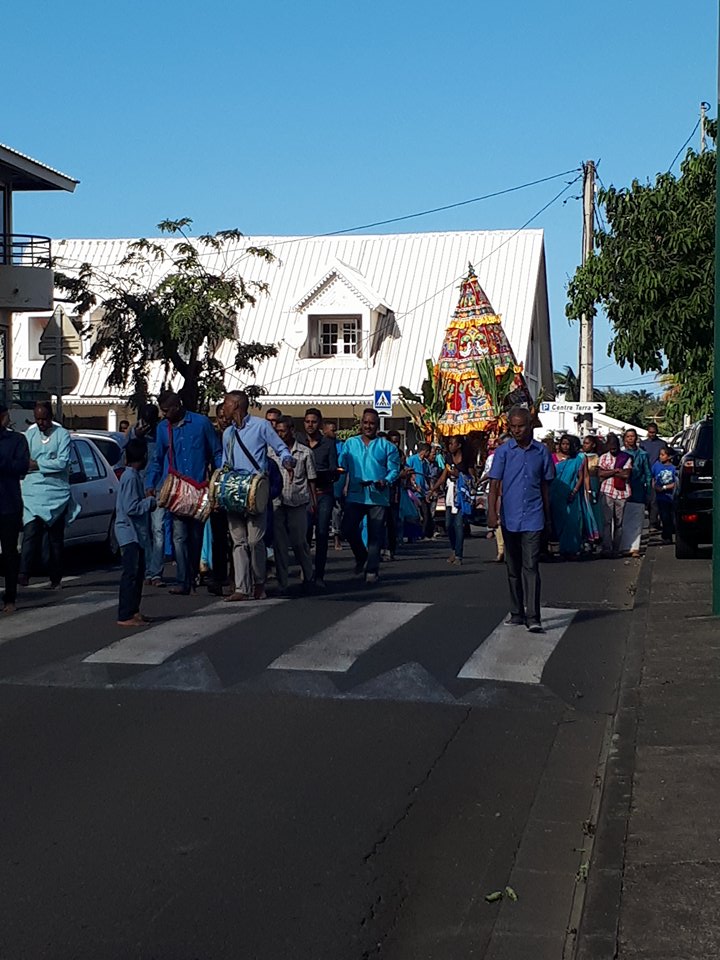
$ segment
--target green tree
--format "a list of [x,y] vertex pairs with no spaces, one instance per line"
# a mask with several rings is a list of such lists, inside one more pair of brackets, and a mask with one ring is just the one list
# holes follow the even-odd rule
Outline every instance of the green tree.
[[[580,400],[580,382],[578,377],[570,366],[565,366],[562,371],[554,371],[553,375],[555,383],[556,394],[564,393],[565,399],[569,402],[575,402]],[[595,387],[593,393],[593,399],[597,401],[603,401],[605,398],[605,392]]]
[[[711,410],[713,333],[715,184],[716,151],[699,154],[689,149],[677,178],[670,172],[658,174],[654,183],[633,182],[629,188],[601,190],[599,197],[608,227],[595,233],[597,249],[577,271],[569,286],[566,314],[575,321],[584,313],[595,314],[597,304],[603,307],[614,333],[608,351],[620,365],[637,366],[643,373],[653,371],[673,374],[679,387],[675,403],[685,412],[698,417]],[[708,125],[713,139],[716,135],[716,122]]]
[[[238,336],[238,318],[244,307],[255,305],[258,296],[269,291],[266,283],[245,280],[236,272],[230,252],[243,237],[238,230],[225,230],[191,239],[189,235],[190,218],[158,223],[159,231],[176,238],[171,244],[143,239],[130,243],[127,254],[114,273],[85,263],[72,275],[55,271],[56,286],[67,294],[75,305],[74,314],[82,319],[96,307],[96,318],[84,332],[93,339],[88,355],[91,362],[106,362],[109,367],[108,385],[128,391],[130,403],[136,407],[148,398],[151,362],[161,361],[168,385],[178,374],[184,379],[179,391],[188,410],[205,409],[208,403],[223,394],[225,370],[215,354],[223,340],[235,341],[234,369],[252,376],[255,363],[278,353],[275,344],[245,343]],[[268,249],[249,247],[240,253],[271,261],[275,258]],[[220,270],[212,270],[206,265],[210,255],[225,266]],[[256,397],[263,389],[250,385],[247,392]]]
[[554,371],[554,377],[556,392],[558,394],[564,394],[565,399],[569,402],[579,401],[579,394],[580,386],[579,381],[575,373],[570,366],[565,366],[562,371]]

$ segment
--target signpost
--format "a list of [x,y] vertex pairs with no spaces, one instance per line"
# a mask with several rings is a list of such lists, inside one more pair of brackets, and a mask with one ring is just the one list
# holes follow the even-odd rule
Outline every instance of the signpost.
[[61,306],[57,306],[39,341],[39,353],[49,358],[45,362],[41,371],[41,385],[43,389],[56,396],[56,415],[58,422],[62,423],[62,397],[76,389],[79,381],[79,370],[70,355],[82,355],[82,346],[80,336],[74,325],[64,312]]
[[540,406],[541,412],[550,413],[550,412],[579,414],[584,413],[604,413],[606,410],[606,402],[586,402],[558,401],[556,402],[542,402]]
[[380,420],[380,430],[384,431],[385,424],[384,421],[385,416],[392,416],[392,391],[389,389],[374,390],[374,409],[379,414]]

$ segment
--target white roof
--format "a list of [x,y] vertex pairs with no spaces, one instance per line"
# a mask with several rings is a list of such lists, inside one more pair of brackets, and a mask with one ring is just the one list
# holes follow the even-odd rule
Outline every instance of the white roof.
[[[397,391],[401,384],[417,391],[426,373],[425,358],[437,359],[447,324],[457,303],[459,282],[472,262],[482,286],[501,319],[515,354],[522,362],[527,358],[534,311],[539,303],[546,318],[535,336],[542,339],[543,366],[552,370],[542,229],[513,231],[481,231],[321,237],[245,237],[230,254],[202,253],[210,270],[221,270],[224,264],[235,262],[244,279],[266,282],[271,291],[241,313],[239,323],[241,340],[278,344],[278,355],[258,365],[255,381],[267,389],[267,402],[357,403],[372,400],[374,389]],[[388,311],[383,337],[376,353],[360,358],[299,358],[298,349],[305,337],[312,299],[335,275],[371,310]],[[130,240],[74,239],[54,243],[59,269],[70,272],[84,262],[116,273]],[[120,394],[105,387],[106,370],[99,364],[85,369],[74,398],[116,399]],[[234,350],[231,342],[220,347],[219,357],[227,368],[228,389],[245,383],[232,369]],[[249,246],[270,248],[278,259],[271,264],[242,252]],[[159,243],[174,243],[166,238]]]

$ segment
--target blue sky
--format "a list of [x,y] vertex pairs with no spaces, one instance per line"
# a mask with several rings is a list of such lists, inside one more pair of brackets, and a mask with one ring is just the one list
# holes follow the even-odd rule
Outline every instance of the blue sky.
[[[666,169],[697,121],[700,100],[716,100],[717,3],[706,0],[607,0],[603,3],[515,0],[471,5],[456,3],[303,0],[276,4],[137,0],[114,4],[68,0],[52,13],[45,2],[26,0],[3,8],[4,76],[11,79],[0,114],[0,140],[82,180],[75,194],[18,197],[15,231],[98,237],[153,235],[160,219],[191,216],[199,233],[234,226],[246,233],[314,234],[413,212],[548,176],[595,158],[604,184],[620,186]],[[532,224],[545,228],[555,365],[577,365],[577,330],[564,319],[565,287],[578,262],[581,239],[580,189],[573,189]],[[387,230],[517,229],[558,192],[557,181],[489,201],[430,216]],[[652,385],[652,378],[614,365],[606,356],[608,326],[600,320],[596,338],[596,382],[634,387]]]

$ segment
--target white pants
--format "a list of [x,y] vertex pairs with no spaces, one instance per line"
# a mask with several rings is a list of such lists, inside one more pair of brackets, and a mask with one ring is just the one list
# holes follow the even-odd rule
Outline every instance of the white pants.
[[630,502],[626,502],[623,520],[623,529],[620,547],[621,552],[631,551],[636,552],[640,551],[641,538],[645,512],[645,506],[641,503]]

